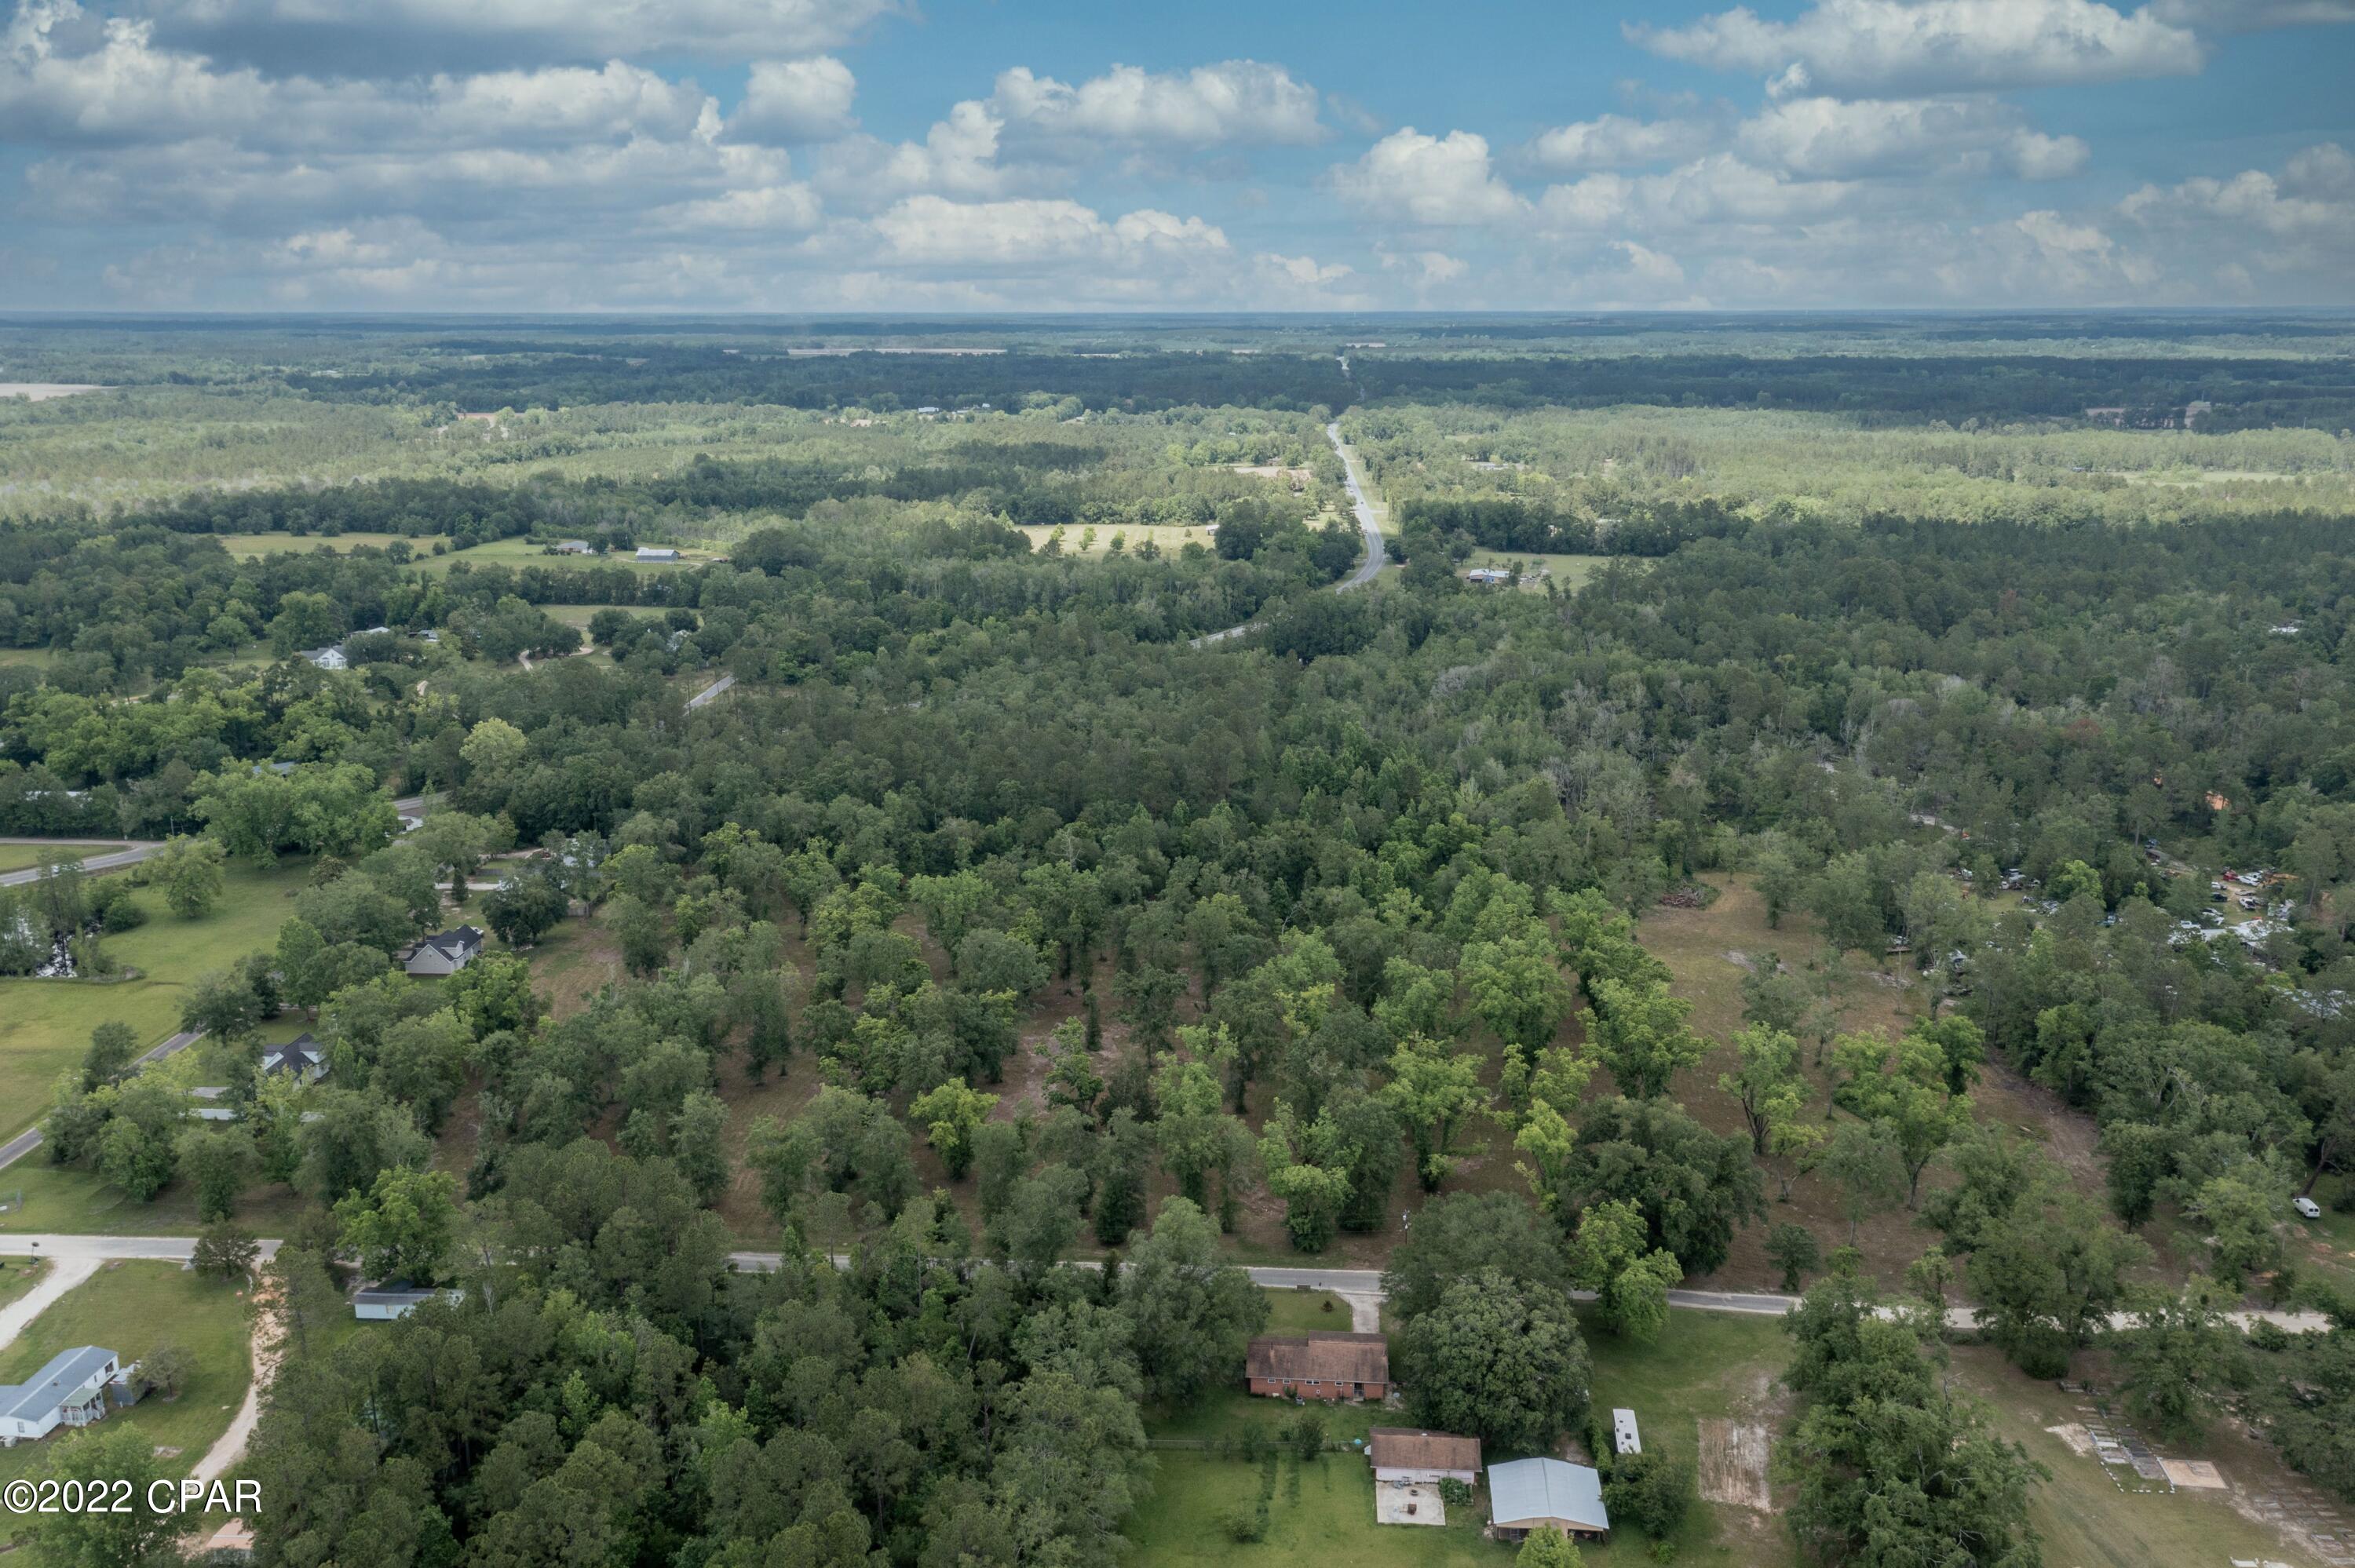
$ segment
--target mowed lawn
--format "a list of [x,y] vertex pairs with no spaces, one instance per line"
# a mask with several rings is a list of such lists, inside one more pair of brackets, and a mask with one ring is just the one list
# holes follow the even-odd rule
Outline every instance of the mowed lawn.
[[[1476,548],[1459,569],[1519,567],[1525,575],[1519,586],[1522,591],[1543,592],[1549,580],[1566,592],[1577,589],[1614,556],[1570,554],[1521,554]],[[1534,575],[1540,567],[1549,574],[1543,579]]]
[[[136,1361],[163,1344],[176,1344],[188,1351],[195,1370],[176,1399],[150,1396],[135,1406],[109,1414],[107,1425],[127,1421],[159,1449],[158,1466],[168,1474],[184,1475],[227,1428],[250,1382],[250,1320],[244,1287],[210,1281],[174,1263],[121,1262],[101,1266],[93,1277],[56,1301],[0,1354],[0,1382],[22,1383],[60,1351],[92,1343],[114,1351],[126,1361]],[[62,1435],[0,1451],[0,1481],[40,1472]]]
[[[1125,549],[1132,551],[1150,538],[1163,553],[1176,554],[1187,544],[1199,544],[1206,549],[1215,549],[1217,535],[1209,525],[1140,524],[1096,525],[1092,544],[1082,549],[1087,530],[1084,525],[1062,525],[1062,551],[1065,555],[1100,556],[1108,553],[1114,535],[1123,535]],[[1058,529],[1050,525],[1025,525],[1019,529],[1029,540],[1034,551],[1043,548]]]
[[610,552],[602,556],[558,556],[550,553],[542,542],[511,537],[436,556],[421,553],[417,567],[429,573],[446,573],[456,562],[464,561],[475,567],[496,565],[516,568],[527,566],[566,567],[587,566],[602,567],[616,566],[642,573],[687,570],[710,559],[712,552],[681,547],[681,560],[668,563],[639,563],[629,551]]
[[0,843],[0,873],[13,872],[67,859],[85,858],[107,853],[121,846],[115,843],[56,841],[43,843]]
[[241,955],[274,944],[279,927],[292,912],[291,897],[304,885],[308,862],[291,861],[268,871],[238,864],[229,870],[222,896],[209,916],[188,921],[168,912],[157,889],[140,889],[134,895],[150,918],[135,931],[102,938],[105,949],[120,966],[139,970],[139,979],[106,982],[0,978],[0,1015],[8,1021],[0,1036],[0,1137],[10,1136],[37,1121],[45,1111],[59,1073],[80,1061],[95,1026],[113,1019],[130,1024],[144,1048],[157,1044],[178,1029],[181,1003],[192,983],[207,972],[225,968]]
[[1330,1291],[1287,1288],[1264,1288],[1263,1292],[1271,1308],[1266,1331],[1272,1333],[1301,1333],[1314,1331],[1349,1331],[1353,1319],[1348,1305]]
[[[0,1233],[133,1235],[191,1235],[201,1227],[193,1184],[176,1179],[145,1202],[136,1202],[90,1168],[51,1165],[43,1150],[37,1150],[0,1171],[0,1199],[9,1205],[0,1215]],[[239,1223],[260,1235],[282,1235],[304,1208],[304,1200],[285,1185],[258,1184],[243,1194],[234,1215]]]
[[233,534],[216,536],[229,554],[240,558],[282,553],[305,553],[324,548],[345,554],[362,546],[383,548],[397,541],[406,542],[419,556],[428,556],[436,543],[447,544],[447,537],[416,536],[373,532],[351,532],[335,535],[300,535],[289,534]]

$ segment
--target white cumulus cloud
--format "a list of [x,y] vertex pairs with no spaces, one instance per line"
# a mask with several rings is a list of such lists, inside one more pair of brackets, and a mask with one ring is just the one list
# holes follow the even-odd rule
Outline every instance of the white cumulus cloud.
[[2192,28],[2164,20],[2148,8],[2124,13],[2096,0],[1819,0],[1790,22],[1764,18],[1744,5],[1672,28],[1633,23],[1624,29],[1631,40],[1657,54],[1698,65],[1774,78],[1783,92],[1810,90],[1843,96],[1874,96],[2082,83],[2194,73],[2204,64],[2203,46]]
[[730,135],[780,145],[794,145],[840,135],[851,128],[851,110],[856,92],[856,78],[845,63],[826,55],[796,59],[755,61],[751,65],[744,98],[726,122]]
[[1385,136],[1355,163],[1336,165],[1329,174],[1332,184],[1344,201],[1368,216],[1435,227],[1461,227],[1507,222],[1525,213],[1528,205],[1494,172],[1487,140],[1476,133],[1457,129],[1440,138],[1423,133],[1409,126]]
[[1196,148],[1227,144],[1308,144],[1327,134],[1318,117],[1319,94],[1279,66],[1239,58],[1171,73],[1150,73],[1135,66],[1114,65],[1107,73],[1073,85],[1017,67],[996,79],[993,105],[1009,122],[1024,124],[1048,135],[1172,143]]

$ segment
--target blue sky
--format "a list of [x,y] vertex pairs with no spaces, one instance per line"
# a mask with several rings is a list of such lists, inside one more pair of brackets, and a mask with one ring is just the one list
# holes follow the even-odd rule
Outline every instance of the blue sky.
[[1107,7],[1035,0],[0,0],[0,308],[839,310],[1752,307],[2355,303],[2355,0],[1802,0],[1765,5],[1213,4]]

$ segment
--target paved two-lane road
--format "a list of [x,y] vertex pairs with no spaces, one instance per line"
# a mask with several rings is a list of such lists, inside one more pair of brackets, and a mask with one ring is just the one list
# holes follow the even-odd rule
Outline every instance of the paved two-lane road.
[[[45,838],[0,838],[0,844],[56,844],[60,860],[75,859],[75,853],[88,846],[107,845],[101,853],[81,854],[78,861],[84,871],[95,873],[122,868],[142,862],[162,846],[159,842],[115,840],[106,841],[78,841],[69,843]],[[48,874],[47,864],[27,867],[0,875],[0,887],[20,885],[38,880]]]
[[[1341,439],[1337,419],[1327,426],[1327,437],[1344,464],[1346,488],[1365,544],[1365,556],[1359,567],[1335,588],[1338,593],[1370,584],[1387,562],[1386,552],[1378,520],[1367,493],[1364,477],[1355,457]],[[1188,646],[1199,649],[1259,630],[1262,623],[1253,621],[1190,639]]]

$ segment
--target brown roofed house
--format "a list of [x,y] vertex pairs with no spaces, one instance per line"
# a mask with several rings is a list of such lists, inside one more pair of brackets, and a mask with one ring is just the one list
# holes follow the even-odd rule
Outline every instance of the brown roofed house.
[[1413,1429],[1376,1427],[1369,1430],[1368,1450],[1376,1481],[1433,1484],[1452,1478],[1468,1486],[1476,1484],[1482,1462],[1480,1443],[1476,1438]]
[[1311,1332],[1301,1335],[1262,1336],[1250,1341],[1247,1358],[1248,1384],[1251,1393],[1276,1397],[1294,1396],[1327,1400],[1386,1398],[1390,1389],[1386,1341],[1380,1334],[1344,1332]]

